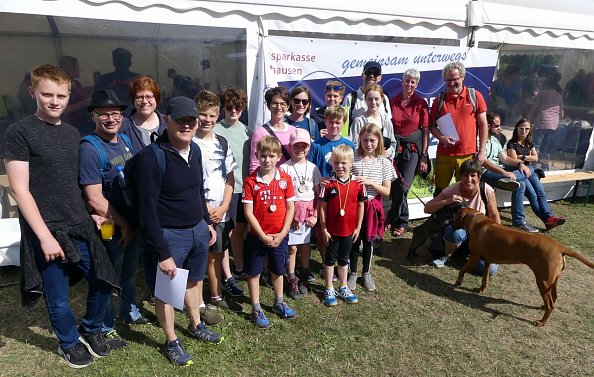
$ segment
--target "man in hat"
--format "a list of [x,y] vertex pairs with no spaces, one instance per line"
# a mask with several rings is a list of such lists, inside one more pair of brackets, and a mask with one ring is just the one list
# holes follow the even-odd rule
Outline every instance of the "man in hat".
[[[195,102],[187,97],[173,97],[167,105],[165,121],[167,128],[153,146],[145,148],[137,154],[135,170],[143,174],[134,174],[132,178],[135,196],[137,201],[142,232],[148,243],[158,255],[158,267],[161,272],[173,279],[176,275],[178,267],[189,270],[185,296],[185,306],[190,322],[188,330],[193,337],[209,343],[217,344],[224,340],[222,336],[210,330],[201,322],[199,305],[202,301],[202,283],[205,276],[209,246],[216,242],[216,232],[213,227],[206,204],[203,182],[202,157],[200,149],[192,140],[196,132],[198,112]],[[180,367],[192,364],[192,358],[185,350],[174,329],[174,308],[157,297],[155,307],[157,317],[166,337],[165,352],[172,362]]]
[[[130,141],[127,136],[118,132],[122,123],[122,112],[127,106],[122,104],[115,91],[100,89],[94,91],[88,108],[95,126],[94,132],[82,139],[80,146],[80,164],[79,181],[87,203],[93,213],[105,218],[108,224],[115,223],[113,235],[103,234],[103,242],[118,276],[121,288],[119,309],[122,320],[129,324],[145,324],[149,321],[141,316],[135,299],[136,293],[135,276],[140,247],[130,224],[110,203],[110,194],[111,188],[118,175],[118,168],[122,171],[126,163],[133,155]],[[124,347],[128,344],[120,337],[115,329],[115,313],[111,301],[107,306],[102,332],[107,340],[108,345],[112,350]]]
[[[367,104],[365,100],[365,88],[374,84],[379,84],[382,78],[382,72],[381,65],[375,61],[368,61],[364,66],[361,77],[362,79],[362,84],[357,91],[345,95],[342,105],[350,109],[349,112],[349,125],[352,124],[353,119],[363,114],[367,109]],[[391,113],[388,96],[384,94],[383,106],[380,106],[380,113],[386,115],[387,119],[391,119]]]
[[[76,128],[61,121],[60,117],[68,104],[70,89],[70,77],[58,67],[49,64],[36,67],[31,72],[30,94],[36,100],[37,108],[35,113],[12,125],[7,129],[2,149],[12,193],[19,205],[21,229],[21,289],[24,306],[30,308],[43,292],[52,328],[59,341],[58,353],[71,368],[82,368],[94,363],[91,354],[98,357],[111,353],[100,333],[106,306],[111,297],[112,286],[117,286],[117,277],[85,206],[78,183],[79,142],[80,136]],[[83,274],[89,283],[86,312],[77,327],[77,319],[68,304],[69,284],[75,270]]]

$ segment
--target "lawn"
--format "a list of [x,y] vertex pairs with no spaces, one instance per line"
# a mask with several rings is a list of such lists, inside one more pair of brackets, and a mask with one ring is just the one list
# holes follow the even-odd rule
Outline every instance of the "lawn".
[[[407,233],[397,240],[387,239],[381,246],[381,256],[374,257],[372,270],[379,290],[373,293],[356,290],[361,302],[352,306],[340,301],[338,307],[328,308],[321,303],[321,282],[319,275],[313,291],[297,302],[288,301],[300,314],[295,321],[280,320],[270,312],[272,300],[271,290],[264,287],[262,303],[273,324],[269,330],[259,330],[248,321],[250,308],[246,297],[239,301],[242,312],[224,312],[225,322],[215,328],[227,337],[221,345],[213,346],[191,340],[185,330],[188,322],[182,314],[177,314],[178,332],[196,363],[189,368],[175,369],[159,350],[165,338],[157,326],[130,327],[120,323],[120,332],[131,344],[125,349],[116,351],[87,368],[76,371],[68,368],[56,353],[57,343],[51,331],[44,306],[40,303],[29,313],[19,312],[19,287],[10,283],[18,281],[18,269],[3,269],[0,284],[0,376],[38,375],[139,376],[183,375],[218,376],[387,376],[594,376],[594,271],[573,258],[567,258],[567,267],[559,280],[557,305],[546,328],[536,328],[531,322],[542,317],[542,302],[531,271],[524,265],[503,265],[483,296],[471,291],[480,284],[480,277],[468,274],[460,288],[453,289],[461,259],[439,270],[427,265],[431,257],[423,246],[420,252],[423,264],[411,265],[405,258],[412,233]],[[594,259],[594,204],[572,204],[563,201],[551,204],[555,213],[568,217],[568,223],[547,233],[552,237]],[[72,304],[80,315],[85,299],[84,283],[72,289]],[[150,318],[154,318],[154,309],[144,301],[144,312]],[[504,209],[502,216],[504,223],[510,223],[510,211]],[[527,207],[528,220],[539,227],[535,219]],[[319,259],[315,259],[315,271],[319,270]]]

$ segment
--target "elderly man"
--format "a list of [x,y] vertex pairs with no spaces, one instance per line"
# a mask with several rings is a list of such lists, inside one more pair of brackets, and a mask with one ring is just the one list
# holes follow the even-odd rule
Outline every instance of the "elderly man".
[[[115,231],[113,235],[105,235],[103,242],[118,276],[122,290],[120,297],[120,316],[126,324],[145,324],[149,321],[141,316],[135,298],[136,290],[135,277],[139,251],[138,242],[130,242],[134,234],[128,221],[114,209],[110,202],[110,193],[112,185],[117,178],[118,172],[132,156],[131,142],[129,138],[119,132],[122,122],[122,112],[127,106],[122,104],[114,90],[94,90],[88,110],[95,125],[95,131],[82,139],[80,147],[80,164],[79,181],[88,205],[94,213],[105,218],[108,223],[115,222]],[[115,349],[124,347],[128,344],[120,337],[115,329],[115,313],[111,301],[107,306],[102,331],[110,348]]]
[[[132,176],[134,191],[139,210],[139,217],[143,234],[149,244],[157,252],[159,261],[158,267],[163,273],[174,279],[178,267],[189,270],[185,296],[185,305],[190,321],[188,331],[194,337],[205,342],[217,344],[224,340],[221,335],[211,331],[201,322],[199,306],[202,301],[202,287],[207,265],[208,248],[216,241],[216,234],[207,211],[203,183],[202,155],[199,147],[191,141],[196,132],[198,112],[195,102],[186,97],[173,97],[167,105],[165,121],[167,128],[155,143],[139,152]],[[165,350],[166,354],[175,365],[184,366],[192,364],[192,358],[184,349],[181,341],[176,335],[174,325],[174,311],[172,306],[157,298],[155,308],[158,320],[166,335]]]
[[[476,154],[480,163],[485,162],[485,146],[488,135],[488,129],[486,115],[487,106],[481,93],[463,85],[466,70],[464,65],[460,62],[454,62],[446,65],[442,72],[446,87],[445,91],[440,93],[433,103],[430,116],[430,131],[439,142],[435,167],[435,196],[450,184],[453,174],[458,182],[460,179],[460,167],[463,162],[470,159]],[[458,141],[451,135],[443,135],[435,122],[446,114],[450,114],[459,138]],[[479,140],[479,146],[477,152],[477,135]]]

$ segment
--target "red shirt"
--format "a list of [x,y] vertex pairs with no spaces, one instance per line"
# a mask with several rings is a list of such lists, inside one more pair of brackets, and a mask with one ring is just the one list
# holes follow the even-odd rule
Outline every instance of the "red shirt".
[[427,102],[420,96],[414,92],[405,108],[402,105],[402,93],[400,93],[390,100],[390,104],[392,115],[392,121],[394,134],[406,137],[418,129],[425,128],[429,126],[429,114]]
[[434,124],[437,119],[445,114],[450,113],[460,139],[454,146],[446,147],[441,143],[438,144],[437,155],[456,156],[470,155],[477,152],[477,124],[478,114],[486,112],[487,108],[485,101],[481,93],[475,89],[477,103],[476,104],[477,109],[475,114],[473,106],[468,93],[468,88],[464,86],[462,92],[456,97],[446,91],[442,109],[438,114],[438,96],[434,99],[431,110],[430,123]]
[[[327,203],[326,218],[326,228],[331,235],[346,237],[352,235],[357,225],[357,221],[358,203],[366,200],[365,186],[350,178],[345,182],[339,181],[333,176],[328,183],[321,188],[320,199]],[[339,215],[341,208],[344,209],[344,216]]]
[[[266,183],[258,174],[259,168],[258,168],[244,180],[242,203],[253,203],[253,213],[265,234],[272,234],[279,233],[282,229],[284,224],[286,212],[286,202],[295,200],[295,195],[291,177],[277,168],[274,179],[270,183]],[[249,233],[255,235],[257,234],[250,228]],[[274,211],[270,208],[273,204],[276,207]]]

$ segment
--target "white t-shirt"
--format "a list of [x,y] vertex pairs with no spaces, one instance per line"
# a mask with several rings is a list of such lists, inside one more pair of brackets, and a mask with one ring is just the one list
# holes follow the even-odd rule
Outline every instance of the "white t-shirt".
[[[202,155],[205,194],[205,198],[208,205],[215,208],[221,205],[224,198],[226,179],[226,175],[238,168],[232,152],[230,148],[228,148],[226,156],[223,156],[224,151],[218,139],[214,137],[211,139],[200,139],[194,136],[193,140],[200,148]],[[223,222],[228,221],[229,217],[226,212],[222,219]],[[227,173],[223,176],[223,163]]]
[[[391,162],[386,157],[377,157],[372,160],[364,160],[360,157],[356,155],[351,171],[356,176],[361,176],[367,178],[380,185],[386,180],[393,181],[397,178],[395,170]],[[365,185],[367,197],[370,200],[379,194],[373,187]]]
[[[306,160],[306,163],[302,163],[294,164],[292,160],[290,160],[280,165],[280,169],[286,173],[291,177],[295,192],[295,201],[312,201],[315,197],[314,187],[320,184],[321,174],[317,166],[311,162]],[[303,190],[298,189],[303,186]]]

